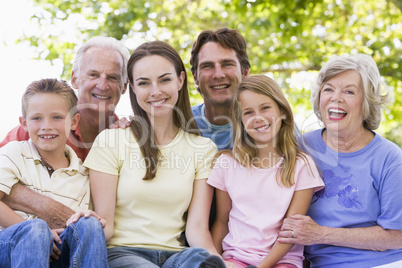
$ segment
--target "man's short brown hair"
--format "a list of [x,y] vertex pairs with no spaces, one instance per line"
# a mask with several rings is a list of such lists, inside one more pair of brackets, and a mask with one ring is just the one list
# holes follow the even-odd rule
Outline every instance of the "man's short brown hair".
[[191,54],[190,62],[191,66],[191,71],[193,74],[197,74],[198,68],[198,55],[200,50],[203,45],[209,42],[214,42],[220,44],[223,48],[228,49],[234,50],[240,63],[241,67],[241,72],[244,76],[246,70],[250,69],[250,65],[246,49],[246,42],[244,38],[237,30],[233,29],[226,28],[222,28],[215,31],[210,30],[206,30],[200,33],[192,47]]

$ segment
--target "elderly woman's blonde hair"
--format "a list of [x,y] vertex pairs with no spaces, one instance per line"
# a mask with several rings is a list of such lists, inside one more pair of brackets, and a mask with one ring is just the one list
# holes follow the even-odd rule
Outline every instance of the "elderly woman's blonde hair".
[[393,101],[392,93],[382,80],[376,63],[370,55],[362,54],[355,55],[344,55],[340,56],[336,55],[332,56],[319,72],[316,83],[312,86],[310,99],[313,107],[314,112],[321,121],[322,117],[319,106],[321,89],[328,80],[341,73],[348,70],[356,70],[361,76],[362,86],[364,94],[364,98],[362,110],[364,118],[363,121],[363,126],[369,130],[374,130],[378,128],[380,124],[382,115],[381,111],[383,107]]

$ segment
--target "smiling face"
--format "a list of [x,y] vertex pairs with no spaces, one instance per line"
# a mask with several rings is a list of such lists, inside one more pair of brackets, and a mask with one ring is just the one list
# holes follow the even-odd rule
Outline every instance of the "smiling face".
[[181,72],[180,76],[177,76],[175,66],[167,59],[158,55],[154,55],[144,57],[135,63],[133,69],[133,84],[131,85],[139,106],[146,112],[149,118],[153,117],[166,118],[173,118],[173,111],[178,99],[178,93],[183,86],[185,74]]
[[239,97],[242,123],[247,133],[254,141],[257,146],[270,146],[275,149],[277,135],[282,125],[282,114],[277,103],[269,97],[265,95],[256,93],[250,90],[246,90],[240,93]]
[[79,114],[76,114],[72,117],[71,117],[68,104],[64,98],[52,93],[38,93],[30,97],[26,109],[26,118],[20,117],[20,123],[29,134],[30,137],[37,148],[40,155],[49,154],[60,152],[64,152],[65,145],[71,129],[75,129],[78,124],[79,118]]
[[120,54],[115,50],[97,47],[92,47],[86,51],[82,57],[82,62],[81,67],[78,73],[73,72],[71,82],[74,88],[78,88],[78,108],[79,110],[87,108],[100,112],[104,112],[108,114],[112,113],[113,114],[115,107],[119,101],[121,94],[123,94],[125,90],[125,85],[126,81],[122,81],[122,76],[123,60]]
[[323,123],[328,131],[342,133],[340,132],[355,133],[363,129],[363,121],[364,117],[362,108],[364,99],[364,93],[360,74],[357,71],[351,70],[340,73],[328,80],[323,86],[320,92],[320,105],[319,105]]
[[[204,99],[206,105],[220,105],[231,106],[232,101],[237,84],[242,80],[243,76],[241,72],[241,65],[234,50],[223,48],[220,44],[213,42],[208,42],[201,47],[198,56],[198,74],[193,74],[195,83],[197,84]],[[248,76],[248,70],[246,70],[244,76]]]

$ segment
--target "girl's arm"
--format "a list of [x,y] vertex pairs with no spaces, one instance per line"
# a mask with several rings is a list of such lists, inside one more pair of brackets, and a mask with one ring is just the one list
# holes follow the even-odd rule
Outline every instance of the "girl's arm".
[[9,207],[1,201],[4,195],[4,192],[0,191],[0,215],[1,215],[0,220],[0,226],[4,228],[6,228],[17,223],[24,221],[24,219],[16,213]]
[[191,202],[189,207],[188,214],[186,229],[186,237],[190,246],[201,247],[205,249],[211,254],[215,255],[219,255],[215,247],[214,246],[208,224],[209,220],[210,210],[213,194],[213,187],[207,184],[205,179],[199,179],[194,181],[193,194]]
[[[383,251],[391,249],[398,249],[402,248],[402,230],[383,229],[380,225],[368,227],[354,228],[335,228],[318,225],[316,222],[309,217],[304,215],[294,215],[284,221],[280,234],[281,238],[279,240],[284,243],[294,243],[303,245],[324,244],[361,249],[377,251]],[[292,238],[288,231],[288,229],[294,230],[296,238]]]
[[231,199],[229,195],[226,191],[221,191],[223,190],[216,189],[216,200],[217,208],[216,217],[211,229],[213,241],[218,253],[223,254],[222,243],[224,237],[228,234],[229,230],[228,228],[229,214],[232,207],[232,203]]
[[107,242],[112,236],[114,228],[114,220],[116,201],[116,194],[117,190],[118,176],[100,172],[90,169],[89,173],[90,181],[91,195],[93,204],[94,212],[102,218],[106,220],[106,226],[104,226],[105,238]]
[[[291,202],[287,212],[285,218],[289,217],[290,215],[301,214],[306,214],[310,205],[314,192],[314,188],[306,189],[305,190],[295,191]],[[257,267],[260,268],[271,267],[278,263],[290,250],[294,244],[284,244],[277,240],[274,244],[271,251],[263,260]]]

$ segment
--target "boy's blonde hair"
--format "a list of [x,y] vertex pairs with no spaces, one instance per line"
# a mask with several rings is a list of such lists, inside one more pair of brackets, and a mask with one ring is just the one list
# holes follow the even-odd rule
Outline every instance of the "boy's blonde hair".
[[34,81],[28,85],[22,97],[22,114],[25,119],[26,117],[26,113],[29,101],[30,98],[36,94],[41,93],[45,93],[56,94],[61,97],[65,100],[71,115],[72,116],[78,112],[76,108],[77,104],[77,97],[73,89],[68,85],[66,81],[52,78],[43,79]]

